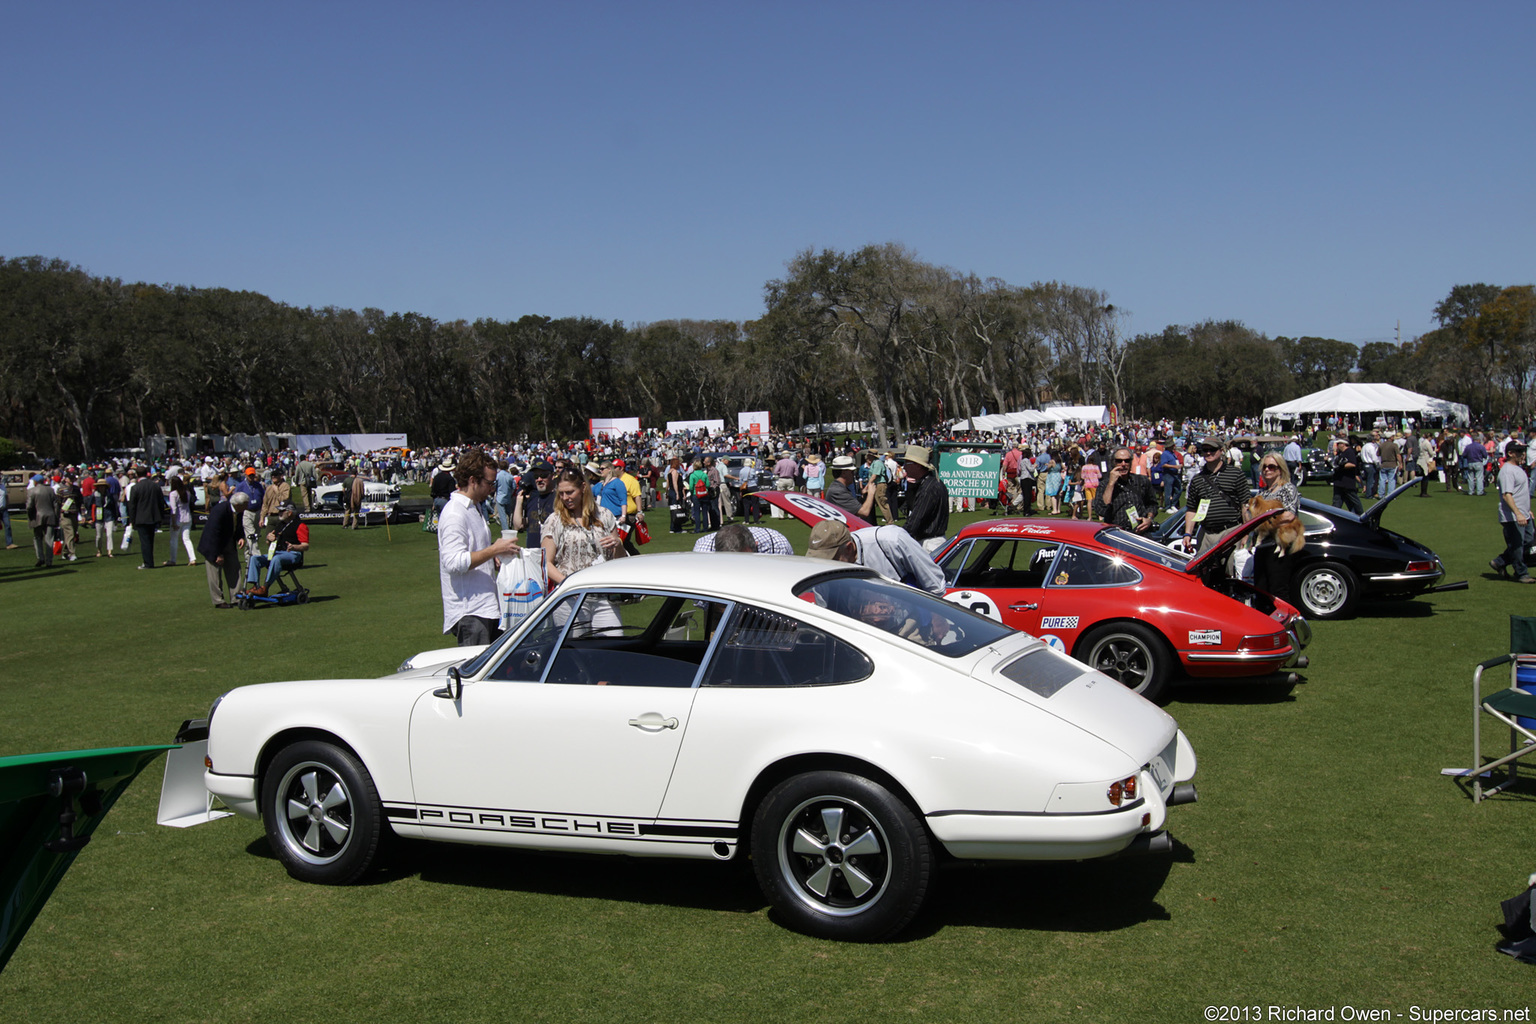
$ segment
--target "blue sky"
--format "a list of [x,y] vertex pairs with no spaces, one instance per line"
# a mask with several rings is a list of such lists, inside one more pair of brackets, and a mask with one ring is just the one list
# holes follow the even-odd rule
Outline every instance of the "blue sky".
[[1211,318],[1234,318],[1271,335],[1322,335],[1361,343],[1430,330],[1432,306],[1456,283],[1536,283],[1536,62],[1530,58],[1536,3],[586,3],[8,4],[0,44],[8,94],[0,108],[0,255],[50,254],[122,279],[252,289],[289,304],[416,311],[442,319],[583,314],[635,323],[679,317],[749,319],[762,313],[762,288],[798,251],[898,241],[927,261],[1020,284],[1051,279],[1104,290],[1134,333]]

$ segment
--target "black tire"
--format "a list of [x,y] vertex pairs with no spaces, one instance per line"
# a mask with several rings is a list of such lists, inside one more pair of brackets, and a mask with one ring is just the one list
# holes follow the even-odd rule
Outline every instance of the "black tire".
[[1158,634],[1146,626],[1136,623],[1126,622],[1101,625],[1089,630],[1078,643],[1075,656],[1082,662],[1120,682],[1134,692],[1155,703],[1165,703],[1174,656]]
[[309,598],[309,590],[300,588],[297,592],[296,598],[297,604],[306,604]]
[[378,794],[367,770],[352,753],[327,742],[308,740],[287,746],[273,759],[263,776],[260,806],[270,846],[293,878],[313,883],[337,885],[353,883],[367,871],[375,859],[387,831]]
[[847,941],[878,941],[892,936],[911,921],[923,904],[932,878],[933,856],[927,831],[910,806],[879,783],[847,772],[817,771],[795,776],[777,785],[760,804],[754,816],[751,845],[754,867],[762,892],[791,928],[814,936]]
[[1325,561],[1310,565],[1298,573],[1291,587],[1297,605],[1308,618],[1328,620],[1354,616],[1361,598],[1361,586],[1358,576],[1346,566],[1337,562]]

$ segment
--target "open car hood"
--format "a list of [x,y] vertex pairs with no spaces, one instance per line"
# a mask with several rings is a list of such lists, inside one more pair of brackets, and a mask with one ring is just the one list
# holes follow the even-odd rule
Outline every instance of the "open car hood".
[[793,517],[813,527],[822,520],[832,520],[845,523],[851,531],[856,531],[873,525],[827,501],[803,493],[766,490],[755,492],[755,496],[781,509]]
[[1387,495],[1376,502],[1358,516],[1360,521],[1374,528],[1379,528],[1381,516],[1387,505],[1411,488],[1418,485],[1420,481],[1416,478],[1399,485]]
[[1208,567],[1223,561],[1231,554],[1237,543],[1251,534],[1257,527],[1280,514],[1284,509],[1271,509],[1231,529],[1221,536],[1220,540],[1205,552],[1191,559],[1185,566],[1185,572],[1198,576]]

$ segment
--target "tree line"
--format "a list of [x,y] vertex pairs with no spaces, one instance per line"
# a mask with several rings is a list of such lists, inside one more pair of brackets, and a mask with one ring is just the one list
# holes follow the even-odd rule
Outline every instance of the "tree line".
[[629,325],[583,317],[439,321],[417,313],[290,306],[252,291],[121,282],[52,257],[0,258],[0,435],[24,447],[66,458],[88,458],[151,434],[406,432],[419,444],[583,435],[590,416],[638,416],[647,427],[675,419],[734,419],[737,411],[768,409],[776,426],[871,419],[886,439],[956,417],[1039,406],[1050,400],[1117,405],[1127,417],[1253,415],[1265,406],[1358,376],[1430,392],[1493,414],[1527,416],[1536,356],[1536,299],[1530,286],[1457,285],[1434,311],[1440,327],[1407,345],[1354,345],[1325,337],[1271,338],[1234,321],[1209,321],[1126,338],[1124,315],[1101,290],[1056,282],[1019,286],[926,263],[900,245],[884,243],[851,251],[805,250],[789,262],[783,277],[765,283],[763,315],[748,321],[679,320]]

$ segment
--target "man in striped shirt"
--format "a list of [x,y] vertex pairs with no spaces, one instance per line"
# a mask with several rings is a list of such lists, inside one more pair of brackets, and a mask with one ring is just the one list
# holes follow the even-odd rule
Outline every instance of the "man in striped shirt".
[[1196,450],[1203,462],[1202,468],[1189,483],[1186,500],[1184,537],[1192,540],[1198,527],[1203,531],[1197,551],[1203,552],[1212,545],[1219,534],[1241,523],[1242,511],[1251,494],[1251,486],[1246,474],[1228,462],[1221,438],[1203,437],[1197,443]]

